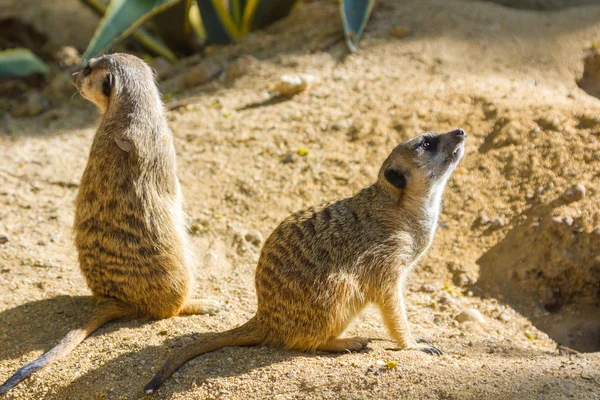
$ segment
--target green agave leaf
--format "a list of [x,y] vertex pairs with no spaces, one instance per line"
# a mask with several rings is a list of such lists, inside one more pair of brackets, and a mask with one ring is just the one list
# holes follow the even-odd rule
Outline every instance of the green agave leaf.
[[84,58],[91,58],[105,51],[118,43],[134,32],[145,22],[157,14],[176,4],[183,0],[111,0],[98,26],[92,39],[83,55]]
[[12,49],[0,51],[0,78],[11,77],[25,77],[37,73],[45,75],[48,73],[48,68],[45,63],[29,50],[19,48],[21,49]]
[[242,33],[245,34],[251,31],[263,28],[268,25],[288,15],[295,4],[297,0],[248,0],[245,5],[242,23]]
[[242,36],[241,32],[222,0],[197,0],[204,29],[206,33],[207,41],[210,43],[226,43],[239,38]]
[[356,52],[357,50],[356,46],[358,43],[367,24],[371,12],[375,2],[375,0],[342,0],[340,3],[342,20],[343,20],[344,31],[347,47],[352,52]]
[[[155,38],[143,27],[139,27],[131,36],[151,52],[155,54],[163,57],[171,62],[175,62],[177,59],[176,55],[163,43],[159,40]],[[80,0],[101,16],[105,15],[106,9],[106,4],[99,0]]]
[[248,1],[246,0],[229,0],[229,11],[239,31],[241,31],[242,23],[242,19],[245,8]]

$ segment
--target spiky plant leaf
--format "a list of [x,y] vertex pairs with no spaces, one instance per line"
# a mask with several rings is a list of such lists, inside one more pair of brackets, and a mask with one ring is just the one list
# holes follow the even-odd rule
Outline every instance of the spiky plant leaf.
[[209,43],[227,43],[241,37],[242,35],[240,30],[224,4],[222,0],[197,0],[204,29],[206,33],[206,38]]
[[145,22],[157,14],[178,3],[183,0],[111,0],[98,26],[92,39],[83,55],[84,58],[91,58],[111,48],[134,32]]
[[46,75],[48,72],[48,68],[45,63],[29,50],[20,48],[19,48],[0,51],[0,78],[13,77],[25,77],[36,73]]
[[340,0],[340,6],[341,14],[343,22],[345,39],[348,49],[352,52],[358,51],[356,47],[363,33],[375,2],[375,0]]

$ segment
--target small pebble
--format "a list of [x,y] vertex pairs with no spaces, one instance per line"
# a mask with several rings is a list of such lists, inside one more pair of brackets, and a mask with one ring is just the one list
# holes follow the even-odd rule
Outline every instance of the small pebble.
[[463,323],[469,321],[481,323],[482,323],[486,322],[485,321],[483,316],[478,310],[471,308],[465,310],[458,315],[457,315],[455,319],[460,323]]
[[447,292],[442,292],[439,297],[438,302],[440,304],[444,305],[448,305],[452,303],[453,301],[452,296]]
[[281,76],[275,88],[280,96],[292,96],[302,92],[306,90],[309,82],[313,80],[313,77],[309,75],[299,75],[285,75]]
[[421,292],[430,293],[432,293],[436,291],[436,289],[434,285],[430,283],[426,283],[428,284],[423,284],[420,289]]
[[492,221],[491,222],[490,228],[493,229],[499,229],[505,226],[505,223],[503,218],[497,218]]
[[294,163],[295,162],[294,153],[290,152],[288,152],[282,161],[282,163],[286,164],[290,163]]
[[511,315],[506,312],[504,312],[499,315],[498,319],[503,322],[507,322],[511,320]]
[[406,37],[410,34],[410,30],[408,28],[401,26],[393,26],[391,30],[391,34],[396,37],[401,39]]
[[262,234],[258,231],[256,230],[252,230],[247,232],[245,236],[245,240],[249,242],[255,246],[258,247],[260,246],[263,240]]
[[577,184],[577,185],[571,187],[566,190],[563,194],[563,199],[569,203],[581,200],[585,197],[586,191],[585,187],[581,184]]
[[8,243],[9,239],[6,235],[2,234],[0,234],[0,244]]

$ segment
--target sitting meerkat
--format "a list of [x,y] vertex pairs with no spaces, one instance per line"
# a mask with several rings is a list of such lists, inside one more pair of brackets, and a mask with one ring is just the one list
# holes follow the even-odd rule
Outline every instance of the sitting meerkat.
[[442,134],[424,134],[397,146],[382,165],[376,183],[364,189],[352,197],[295,213],[283,221],[266,240],[257,265],[255,281],[258,303],[256,315],[240,327],[221,333],[210,334],[175,352],[145,387],[146,393],[152,393],[186,361],[201,354],[229,346],[245,346],[265,344],[306,352],[320,351],[331,352],[357,351],[366,347],[369,339],[362,337],[340,337],[349,324],[367,304],[374,303],[378,306],[391,336],[401,349],[412,349],[434,354],[442,354],[432,343],[411,335],[401,288],[409,272],[431,244],[437,224],[442,195],[447,181],[463,155],[466,135],[462,128]]
[[77,196],[74,228],[80,268],[93,295],[95,305],[90,318],[84,327],[72,331],[54,348],[20,369],[0,387],[0,394],[5,393],[29,375],[70,352],[91,333],[109,321],[122,318],[140,318],[161,319],[183,314],[214,314],[220,309],[219,303],[213,300],[191,299],[193,281],[192,260],[182,205],[183,200],[176,172],[176,155],[160,94],[151,69],[140,58],[125,54],[112,54],[90,60],[84,68],[73,75],[73,82],[82,96],[99,107],[102,114],[101,124],[96,132]]

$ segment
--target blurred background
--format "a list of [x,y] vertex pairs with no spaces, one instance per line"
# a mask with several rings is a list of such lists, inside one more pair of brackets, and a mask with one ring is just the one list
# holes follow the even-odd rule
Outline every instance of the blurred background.
[[439,132],[460,127],[468,133],[465,156],[448,184],[435,241],[406,284],[407,307],[414,332],[433,341],[447,355],[437,358],[411,352],[395,352],[376,309],[368,308],[347,333],[376,338],[368,352],[335,356],[298,354],[263,347],[225,349],[190,361],[159,393],[158,398],[294,399],[299,398],[598,399],[600,372],[600,3],[594,0],[524,0],[228,1],[155,1],[1,0],[0,9],[0,380],[53,346],[70,329],[85,320],[92,303],[78,268],[72,235],[73,203],[99,118],[97,109],[78,95],[69,78],[85,59],[107,52],[127,52],[139,56],[155,69],[174,137],[197,269],[197,292],[223,301],[228,309],[215,316],[176,317],[170,320],[116,322],[97,331],[60,364],[44,370],[11,392],[7,398],[112,399],[144,397],[141,388],[171,349],[183,345],[198,332],[226,330],[249,319],[256,308],[253,277],[262,242],[282,219],[301,208],[350,195],[373,182],[385,157],[396,144],[429,130]]

